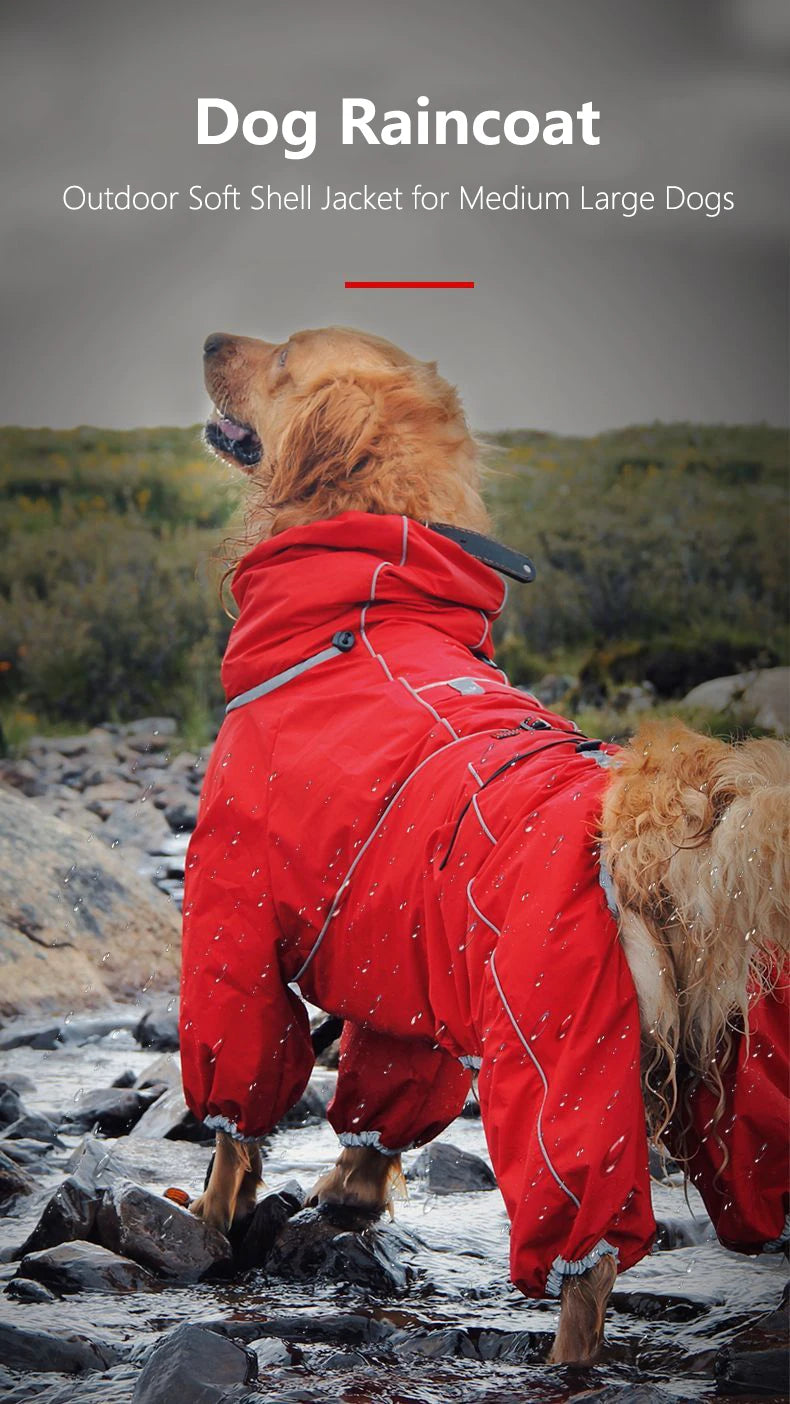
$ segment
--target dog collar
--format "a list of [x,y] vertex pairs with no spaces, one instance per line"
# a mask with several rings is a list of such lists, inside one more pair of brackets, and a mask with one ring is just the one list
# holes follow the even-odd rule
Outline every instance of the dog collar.
[[427,528],[453,541],[469,554],[496,571],[523,583],[529,583],[535,579],[536,571],[533,563],[527,556],[477,532],[443,523],[427,522]]

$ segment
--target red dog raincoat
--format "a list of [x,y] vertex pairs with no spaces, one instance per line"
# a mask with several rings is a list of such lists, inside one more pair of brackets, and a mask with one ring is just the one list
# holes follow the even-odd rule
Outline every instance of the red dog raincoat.
[[[613,1251],[625,1269],[648,1251],[655,1229],[649,1193],[637,1002],[597,857],[595,836],[613,748],[587,741],[567,722],[511,686],[492,663],[491,625],[504,603],[502,579],[455,543],[404,517],[352,514],[288,531],[252,549],[235,572],[234,593],[240,608],[222,667],[230,708],[212,755],[186,871],[181,1042],[186,1098],[197,1117],[240,1138],[268,1134],[302,1093],[314,1064],[308,1018],[300,996],[345,1020],[337,1093],[328,1114],[344,1145],[371,1145],[389,1153],[430,1140],[459,1114],[475,1066],[491,1159],[511,1218],[512,1279],[529,1295],[558,1294],[563,1279]],[[726,1201],[745,1199],[736,1235],[752,1249],[781,1234],[785,1211],[775,1171],[764,1196],[759,1175],[731,1193],[728,1170]],[[756,1132],[760,1142],[776,1138],[774,1107]],[[701,1185],[719,1169],[699,1153]]]

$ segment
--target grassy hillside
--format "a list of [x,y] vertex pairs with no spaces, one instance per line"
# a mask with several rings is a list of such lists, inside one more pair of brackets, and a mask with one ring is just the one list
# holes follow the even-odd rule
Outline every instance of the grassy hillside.
[[[605,685],[649,677],[661,696],[679,695],[696,681],[755,663],[786,662],[787,446],[785,432],[765,427],[655,425],[581,439],[521,431],[494,436],[486,491],[499,536],[533,556],[539,577],[532,587],[513,586],[499,634],[500,654],[516,680],[529,682],[551,669],[569,670]],[[209,729],[221,703],[217,668],[229,625],[218,599],[221,546],[238,505],[236,480],[204,456],[197,429],[51,431],[0,429],[0,718],[10,740],[42,725],[74,726],[159,710],[175,714],[192,733]]]

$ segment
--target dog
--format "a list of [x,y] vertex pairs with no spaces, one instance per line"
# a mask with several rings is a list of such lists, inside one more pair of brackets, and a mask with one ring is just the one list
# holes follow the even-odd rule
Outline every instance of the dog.
[[212,451],[250,477],[244,544],[233,582],[240,611],[222,667],[229,713],[214,750],[186,867],[181,1035],[185,1093],[193,1112],[218,1132],[212,1175],[191,1211],[223,1230],[252,1210],[262,1171],[257,1142],[301,1095],[314,1058],[300,993],[344,1022],[337,1095],[328,1113],[344,1148],[312,1192],[311,1202],[381,1213],[401,1178],[400,1151],[437,1135],[458,1114],[476,1068],[485,1134],[511,1220],[511,1274],[529,1296],[559,1295],[561,1312],[550,1361],[590,1363],[602,1348],[606,1306],[618,1273],[648,1252],[653,1238],[645,1129],[667,1144],[701,1192],[723,1243],[749,1253],[787,1239],[786,1106],[779,1090],[786,1052],[790,758],[784,744],[766,739],[730,746],[675,723],[647,724],[625,748],[603,745],[509,685],[492,660],[491,624],[502,603],[502,586],[479,543],[490,524],[480,493],[481,458],[456,393],[431,365],[363,332],[333,328],[298,333],[279,344],[215,332],[204,345],[205,381],[215,408],[204,433]]

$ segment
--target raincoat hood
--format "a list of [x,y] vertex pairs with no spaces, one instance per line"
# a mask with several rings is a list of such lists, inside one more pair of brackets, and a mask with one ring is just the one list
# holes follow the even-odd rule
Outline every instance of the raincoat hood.
[[375,612],[396,615],[404,623],[421,623],[490,659],[494,655],[489,629],[481,627],[499,614],[507,594],[503,580],[491,569],[474,558],[456,544],[417,522],[408,521],[408,557],[405,549],[407,528],[403,516],[350,513],[289,530],[259,544],[240,561],[231,588],[240,612],[230,636],[222,668],[223,685],[229,699],[266,678],[285,670],[326,645],[336,630],[348,628],[349,613],[361,610],[370,600],[372,575],[376,572]]

